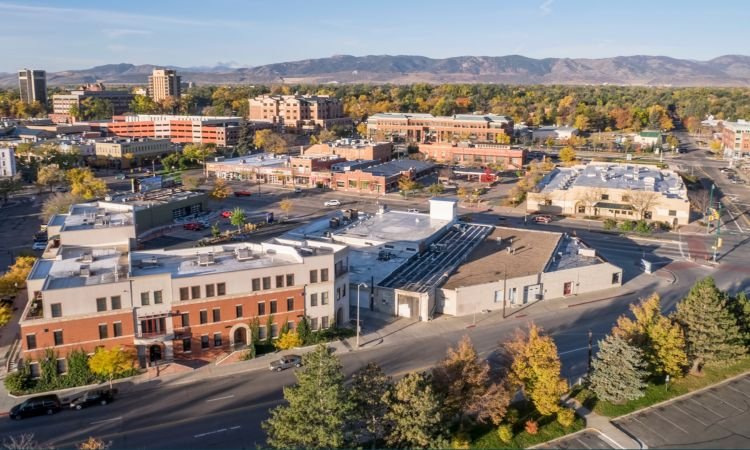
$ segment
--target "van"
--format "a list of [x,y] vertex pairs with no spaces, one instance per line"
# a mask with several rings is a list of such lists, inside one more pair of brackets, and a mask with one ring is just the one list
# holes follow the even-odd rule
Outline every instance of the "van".
[[9,413],[10,418],[15,420],[42,415],[50,415],[59,412],[61,409],[61,403],[57,395],[50,394],[30,398],[12,408]]

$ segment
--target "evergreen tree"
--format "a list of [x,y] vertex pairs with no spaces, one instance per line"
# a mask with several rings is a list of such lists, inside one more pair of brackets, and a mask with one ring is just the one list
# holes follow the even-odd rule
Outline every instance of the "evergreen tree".
[[639,398],[643,396],[646,385],[645,378],[647,374],[643,351],[630,344],[621,336],[612,333],[599,343],[599,350],[592,362],[592,372],[589,380],[591,388],[599,399],[616,403],[621,403],[625,401]]
[[385,398],[389,409],[384,418],[391,426],[386,437],[386,442],[389,447],[408,448],[423,448],[433,445],[442,438],[442,416],[440,402],[431,385],[429,376],[424,373],[410,373],[400,380],[392,391],[388,392]]
[[717,288],[713,279],[709,277],[696,283],[685,298],[678,304],[674,317],[684,330],[688,356],[693,365],[694,369],[698,370],[705,364],[720,363],[732,360],[745,354],[746,352],[741,331],[734,316],[727,305],[727,296]]
[[304,315],[300,320],[297,326],[297,332],[303,344],[304,345],[310,343],[311,336],[311,332],[308,320]]
[[351,409],[343,383],[344,378],[340,361],[323,345],[319,345],[316,350],[303,356],[303,369],[296,371],[297,383],[293,386],[284,388],[284,397],[288,404],[279,406],[271,411],[271,417],[262,424],[268,435],[268,444],[275,448],[334,448],[344,446],[344,428]]
[[750,299],[745,292],[741,292],[731,300],[732,311],[737,320],[737,322],[744,336],[746,347],[750,347]]
[[385,438],[388,427],[387,422],[384,418],[388,410],[388,406],[386,402],[386,395],[392,391],[393,387],[392,381],[376,363],[371,362],[352,375],[352,383],[349,390],[349,398],[352,404],[351,429],[353,436],[351,446],[355,447],[365,442],[371,442],[373,446],[380,445]]
[[239,155],[245,155],[252,152],[254,148],[253,141],[254,143],[254,131],[252,127],[249,123],[243,123],[240,132],[236,147],[235,148]]

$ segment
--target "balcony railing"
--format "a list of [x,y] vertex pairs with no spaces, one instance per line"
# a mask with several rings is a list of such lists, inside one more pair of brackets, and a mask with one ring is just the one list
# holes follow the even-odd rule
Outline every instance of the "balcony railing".
[[25,318],[26,320],[43,319],[44,317],[43,303],[41,297],[38,296],[30,301]]

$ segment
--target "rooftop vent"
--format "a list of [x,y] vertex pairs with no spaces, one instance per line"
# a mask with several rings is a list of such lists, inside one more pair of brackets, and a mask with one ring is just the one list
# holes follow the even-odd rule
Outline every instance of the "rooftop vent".
[[90,277],[92,274],[92,270],[91,272],[90,266],[86,265],[82,265],[80,268],[80,272],[79,272],[81,277]]
[[91,263],[95,260],[91,251],[87,251],[83,253],[80,259],[81,262],[87,263]]
[[214,255],[213,253],[209,253],[205,254],[199,254],[198,257],[198,265],[203,266],[205,266],[215,264],[215,260]]
[[243,261],[248,260],[253,258],[253,256],[252,252],[250,248],[238,248],[235,252],[236,259],[239,261]]

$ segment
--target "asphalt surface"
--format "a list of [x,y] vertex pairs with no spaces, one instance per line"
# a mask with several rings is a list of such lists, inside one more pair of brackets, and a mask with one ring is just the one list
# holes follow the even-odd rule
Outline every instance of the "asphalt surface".
[[588,429],[570,436],[564,439],[558,440],[552,443],[542,445],[536,448],[547,449],[606,449],[615,448],[605,437],[595,430],[588,430]]

